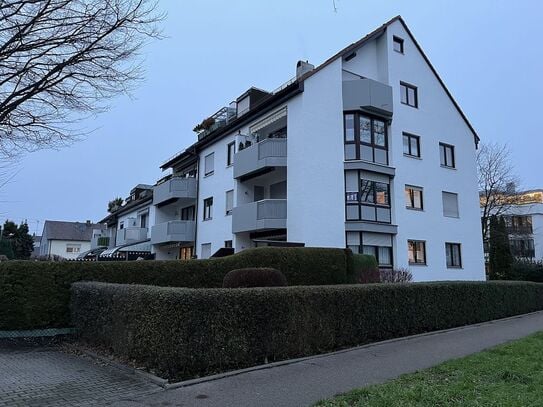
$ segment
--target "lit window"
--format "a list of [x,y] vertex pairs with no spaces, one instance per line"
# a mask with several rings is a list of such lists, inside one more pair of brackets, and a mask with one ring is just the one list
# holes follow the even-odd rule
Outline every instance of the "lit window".
[[414,209],[423,210],[423,189],[419,187],[410,186],[406,185],[405,188],[405,192],[406,208],[410,209]]
[[412,240],[408,240],[408,258],[409,264],[420,264],[425,265],[426,263],[425,246],[425,242],[423,241]]

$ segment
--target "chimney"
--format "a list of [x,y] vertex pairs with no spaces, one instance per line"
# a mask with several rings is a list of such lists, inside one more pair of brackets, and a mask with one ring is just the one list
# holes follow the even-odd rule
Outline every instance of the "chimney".
[[89,226],[91,225],[91,221],[90,220],[86,220],[86,225]]
[[296,67],[296,77],[297,79],[304,75],[306,73],[312,71],[315,67],[307,61],[298,61]]

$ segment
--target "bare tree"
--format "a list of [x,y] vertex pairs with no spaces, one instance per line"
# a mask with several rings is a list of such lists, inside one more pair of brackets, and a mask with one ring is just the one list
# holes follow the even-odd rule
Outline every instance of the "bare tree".
[[477,160],[479,183],[480,202],[482,212],[481,217],[483,238],[485,241],[488,237],[489,220],[491,215],[501,216],[505,214],[512,206],[520,202],[520,194],[516,191],[519,184],[519,178],[515,175],[514,168],[511,162],[510,151],[507,145],[502,145],[495,143],[483,144],[478,151]]
[[61,146],[85,133],[78,128],[80,120],[106,110],[108,99],[122,93],[128,93],[142,77],[140,51],[147,39],[160,37],[158,23],[165,17],[157,11],[156,0],[0,0],[0,158],[12,157],[24,151],[33,151],[41,148]]

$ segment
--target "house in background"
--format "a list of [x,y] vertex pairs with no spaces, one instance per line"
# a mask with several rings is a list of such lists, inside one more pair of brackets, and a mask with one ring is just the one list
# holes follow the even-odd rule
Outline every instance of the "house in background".
[[[505,221],[512,255],[518,259],[528,260],[532,261],[537,260],[543,260],[543,189],[535,189],[517,193],[515,199],[516,204],[509,206],[502,215]],[[485,243],[485,257],[488,257],[489,246]]]
[[39,256],[52,256],[56,255],[66,259],[75,259],[82,252],[90,250],[93,237],[106,227],[102,226],[104,225],[91,223],[90,221],[82,222],[78,222],[57,221],[45,220],[44,227],[40,241]]
[[145,184],[138,184],[130,191],[130,195],[124,200],[124,204],[119,207],[99,222],[107,227],[100,236],[91,244],[93,249],[100,246],[107,246],[108,250],[100,254],[100,257],[111,257],[129,259],[129,252],[133,254],[137,257],[145,257],[151,253],[150,232],[151,225],[154,220],[154,207],[152,206],[153,196],[153,186]]

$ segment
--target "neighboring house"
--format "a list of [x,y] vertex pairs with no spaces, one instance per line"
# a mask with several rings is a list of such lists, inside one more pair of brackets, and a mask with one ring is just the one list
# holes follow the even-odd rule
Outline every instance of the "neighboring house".
[[194,253],[199,258],[208,258],[222,248],[231,246],[237,251],[256,246],[299,245],[318,247],[350,247],[354,252],[374,254],[381,267],[408,267],[416,280],[483,280],[485,276],[477,186],[476,151],[479,138],[400,16],[396,17],[354,44],[350,45],[317,67],[301,60],[296,66],[296,77],[272,92],[251,88],[230,104],[203,121],[196,143],[162,164],[161,168],[173,172],[154,186],[152,206],[156,212],[150,238],[157,259],[190,258]]
[[145,252],[150,253],[151,249],[150,242],[150,231],[151,221],[154,220],[154,207],[152,206],[153,194],[153,185],[139,184],[130,191],[130,196],[124,200],[124,204],[99,222],[108,226],[102,235],[91,247],[94,248],[104,245],[112,249],[102,254],[106,256],[120,251],[125,252],[132,251]]
[[[508,234],[511,252],[517,259],[536,260],[543,260],[543,189],[537,189],[518,193],[515,199],[517,203],[508,207],[502,215],[505,221]],[[488,251],[489,247],[485,243],[485,256],[488,256]]]
[[75,259],[82,252],[90,250],[91,246],[91,240],[104,226],[100,224],[94,224],[89,221],[83,222],[76,222],[56,221],[46,220],[44,226],[42,235],[40,241],[39,256],[51,256],[56,255],[66,259]]

